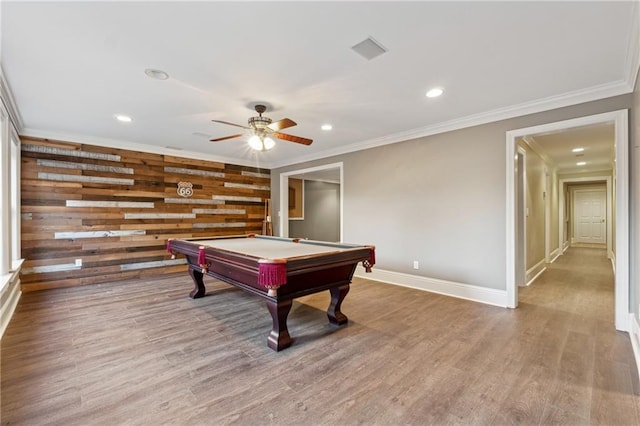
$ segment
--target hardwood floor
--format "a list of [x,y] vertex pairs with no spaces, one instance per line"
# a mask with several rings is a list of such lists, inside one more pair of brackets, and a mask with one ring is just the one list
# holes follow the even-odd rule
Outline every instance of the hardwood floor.
[[332,327],[327,320],[328,292],[295,300],[288,320],[294,343],[290,348],[276,354],[265,343],[272,322],[263,300],[226,285],[208,280],[208,297],[195,300],[186,297],[193,285],[187,273],[140,280],[25,293],[1,343],[1,420],[3,425],[141,425],[262,424],[295,425],[503,424],[624,425],[640,424],[640,386],[628,335],[613,330],[613,277],[603,249],[573,248],[555,262],[531,287],[520,290],[520,308],[509,310],[356,278],[342,308],[351,320],[347,327]]

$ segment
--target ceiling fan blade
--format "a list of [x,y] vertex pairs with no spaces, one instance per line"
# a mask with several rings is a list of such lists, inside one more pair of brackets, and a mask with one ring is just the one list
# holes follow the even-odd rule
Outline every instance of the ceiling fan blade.
[[249,127],[242,125],[237,124],[225,121],[219,120],[210,120],[213,122],[230,125],[232,126],[239,127],[246,129],[249,129]]
[[313,142],[312,139],[309,139],[292,135],[278,132],[274,132],[273,135],[280,139],[305,145],[309,145]]
[[279,120],[268,125],[267,127],[272,130],[276,132],[283,129],[295,126],[297,123],[292,120],[288,118],[284,118],[280,120]]
[[212,139],[209,141],[214,142],[223,141],[225,140],[234,138],[243,136],[244,134],[240,133],[242,134],[237,134],[224,137],[220,138]]

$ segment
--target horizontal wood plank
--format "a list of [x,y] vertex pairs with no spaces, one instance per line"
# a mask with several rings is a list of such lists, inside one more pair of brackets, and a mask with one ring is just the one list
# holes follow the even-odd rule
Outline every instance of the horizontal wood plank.
[[[263,201],[269,197],[270,170],[223,163],[146,153],[79,143],[22,137],[21,184],[22,254],[26,261],[22,283],[25,291],[96,284],[108,280],[136,278],[150,271],[162,274],[182,267],[169,262],[170,256],[164,248],[168,238],[184,238],[261,232],[264,210]],[[193,184],[193,196],[181,197],[177,192],[179,181]],[[75,259],[82,259],[82,268],[76,268]]]

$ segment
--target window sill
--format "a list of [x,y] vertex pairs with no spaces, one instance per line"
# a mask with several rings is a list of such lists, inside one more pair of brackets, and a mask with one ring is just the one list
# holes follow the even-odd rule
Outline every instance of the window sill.
[[19,259],[12,262],[11,269],[8,273],[0,276],[0,294],[2,294],[11,282],[15,281],[19,273],[24,262],[24,259]]
[[17,259],[12,262],[12,268],[10,272],[11,273],[18,273],[20,270],[25,260],[26,259]]

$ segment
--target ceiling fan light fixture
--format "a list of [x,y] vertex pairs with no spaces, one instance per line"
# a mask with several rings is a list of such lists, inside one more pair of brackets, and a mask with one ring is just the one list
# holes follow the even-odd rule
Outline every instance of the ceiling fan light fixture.
[[249,138],[248,143],[251,148],[258,151],[262,151],[263,149],[263,144],[259,136],[255,135],[254,135]]
[[[248,119],[248,126],[237,124],[231,122],[215,119],[210,121],[242,128],[250,132],[250,136],[247,141],[251,148],[255,150],[264,151],[271,149],[275,146],[275,138],[304,145],[310,145],[314,140],[280,132],[281,130],[294,126],[298,123],[288,118],[283,118],[274,122],[268,117],[262,115],[267,109],[266,105],[260,104],[256,104],[255,109],[258,115]],[[245,136],[247,133],[240,133],[218,138],[210,139],[211,142],[218,142],[239,137]]]
[[257,151],[264,151],[272,149],[275,145],[275,141],[271,138],[267,136],[266,137],[262,136],[254,135],[249,138],[248,143],[251,148]]
[[268,137],[265,137],[263,141],[265,150],[269,150],[273,148],[275,146],[275,142],[272,138]]

